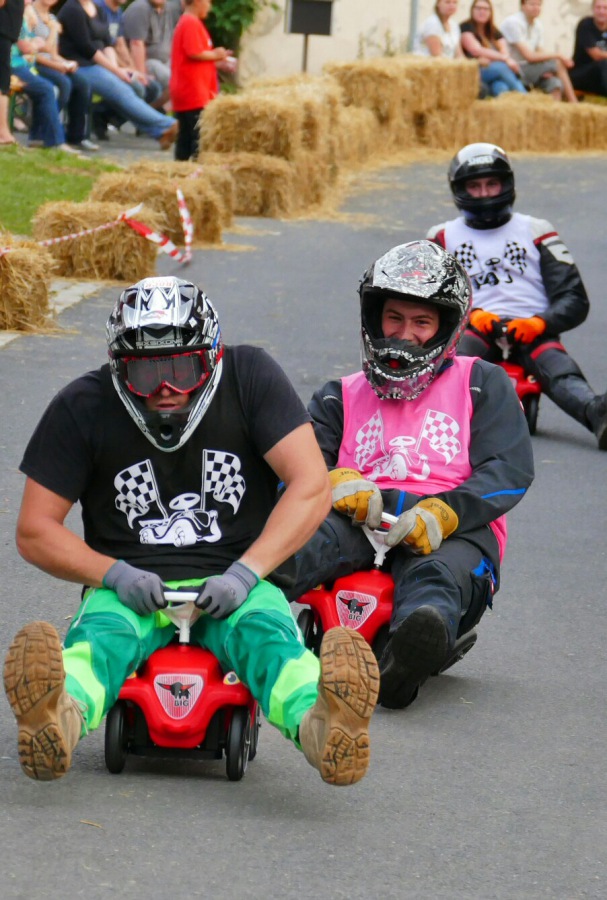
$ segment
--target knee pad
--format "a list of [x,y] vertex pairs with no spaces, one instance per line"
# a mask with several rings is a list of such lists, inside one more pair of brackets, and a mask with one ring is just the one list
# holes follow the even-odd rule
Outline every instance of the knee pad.
[[557,379],[571,376],[584,377],[579,367],[573,358],[569,356],[563,345],[557,341],[542,343],[526,355],[525,366],[531,374],[535,375],[539,380],[546,379],[553,381]]

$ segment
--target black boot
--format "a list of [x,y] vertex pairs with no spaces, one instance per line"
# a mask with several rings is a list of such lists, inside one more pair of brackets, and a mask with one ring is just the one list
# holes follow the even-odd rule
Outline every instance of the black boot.
[[607,394],[597,396],[588,406],[586,414],[592,430],[597,438],[599,450],[607,451]]
[[379,703],[387,708],[398,709],[406,707],[416,699],[420,687],[430,675],[440,670],[449,655],[449,638],[446,625],[441,615],[434,607],[422,606],[416,610],[398,626],[392,635],[380,661],[380,684]]

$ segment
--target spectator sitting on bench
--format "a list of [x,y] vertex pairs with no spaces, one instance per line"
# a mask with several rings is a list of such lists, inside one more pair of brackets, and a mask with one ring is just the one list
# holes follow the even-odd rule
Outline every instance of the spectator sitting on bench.
[[592,7],[592,15],[581,19],[576,28],[575,45],[573,58],[574,66],[570,73],[573,86],[577,91],[593,93],[607,98],[607,0],[594,0]]
[[545,93],[553,96],[555,100],[566,100],[574,103],[578,102],[567,70],[573,68],[573,59],[561,55],[547,52],[543,47],[544,31],[539,17],[542,7],[542,0],[521,0],[521,7],[520,11],[506,18],[501,25],[501,31],[508,44],[510,54],[519,63],[522,80],[528,88],[538,88]]

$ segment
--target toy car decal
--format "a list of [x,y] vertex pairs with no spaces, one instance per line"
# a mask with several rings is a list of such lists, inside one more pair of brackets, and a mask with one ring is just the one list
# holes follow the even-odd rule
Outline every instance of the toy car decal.
[[360,628],[377,607],[378,602],[375,596],[347,590],[339,590],[336,595],[335,601],[340,624],[345,627],[356,630]]
[[177,673],[157,675],[154,681],[154,688],[159,701],[167,714],[174,719],[181,719],[187,716],[194,707],[202,692],[204,685],[203,678],[199,675],[186,675]]
[[205,449],[202,453],[202,481],[199,489],[182,493],[172,497],[161,498],[152,461],[148,459],[138,461],[119,472],[114,479],[116,508],[126,516],[129,527],[134,530],[139,530],[139,539],[142,544],[185,546],[194,546],[199,542],[215,543],[223,537],[218,522],[218,510],[213,507],[213,502],[229,505],[235,516],[247,488],[241,472],[241,461],[237,455],[223,451]]
[[224,676],[223,683],[227,685],[235,685],[240,683],[240,680],[234,671],[230,671]]

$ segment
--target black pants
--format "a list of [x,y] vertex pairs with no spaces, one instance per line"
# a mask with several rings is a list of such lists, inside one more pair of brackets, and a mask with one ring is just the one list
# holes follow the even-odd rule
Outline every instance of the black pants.
[[591,61],[583,66],[576,67],[570,71],[570,76],[573,87],[577,90],[585,91],[591,93],[595,93],[603,96],[607,96],[607,60]]
[[[543,392],[558,406],[582,425],[592,431],[592,425],[587,416],[588,404],[597,397],[577,364],[568,354],[558,339],[542,337],[529,344],[516,343],[513,347],[508,360],[521,366],[539,382]],[[477,356],[492,362],[499,362],[503,357],[502,351],[490,337],[476,333],[469,329],[465,333],[458,346],[458,355]]]
[[8,37],[0,34],[0,94],[8,95],[10,91],[10,79],[11,75],[10,58],[12,42]]
[[198,109],[181,112],[176,112],[175,116],[179,124],[179,131],[175,146],[174,156],[177,161],[185,161],[198,158],[199,148],[199,129],[198,125],[203,109]]
[[[492,531],[486,527],[457,537],[453,536],[443,542],[440,548],[427,556],[416,556],[406,549],[396,548],[389,552],[386,562],[395,581],[394,606],[390,628],[390,633],[416,609],[424,605],[431,605],[441,613],[448,630],[451,644],[479,621],[499,584],[499,558],[497,541]],[[352,524],[349,518],[332,511],[316,533],[296,555],[297,571],[295,586],[287,593],[289,601],[296,601],[302,594],[318,585],[373,566],[374,551],[363,531]]]

